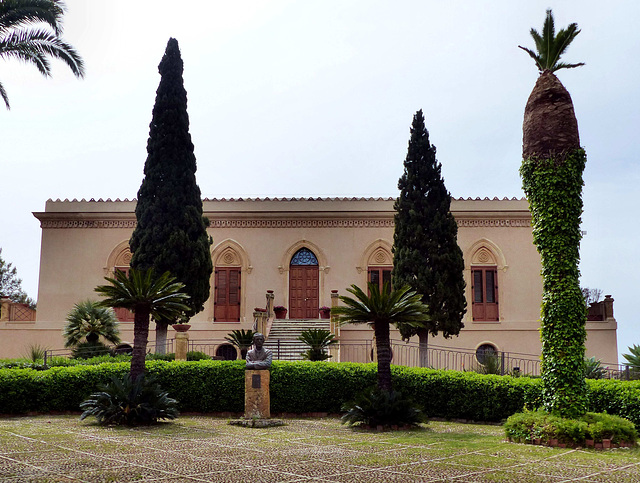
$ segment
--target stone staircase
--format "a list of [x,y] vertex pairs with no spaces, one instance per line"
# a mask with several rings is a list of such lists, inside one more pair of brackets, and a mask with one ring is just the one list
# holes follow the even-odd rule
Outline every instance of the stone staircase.
[[295,320],[283,319],[275,319],[271,327],[268,337],[265,342],[264,346],[272,351],[274,360],[302,360],[302,353],[310,347],[297,339],[304,330],[313,329],[321,329],[330,330],[330,321],[327,319]]

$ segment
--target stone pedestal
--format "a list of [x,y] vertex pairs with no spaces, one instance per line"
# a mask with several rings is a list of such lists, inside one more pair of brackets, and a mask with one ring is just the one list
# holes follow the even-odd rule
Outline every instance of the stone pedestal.
[[177,332],[175,335],[175,361],[187,361],[187,356],[189,341],[189,337],[187,332]]
[[269,391],[270,375],[270,371],[266,370],[245,370],[245,412],[244,417],[248,419],[267,419],[271,417],[270,412],[270,395]]

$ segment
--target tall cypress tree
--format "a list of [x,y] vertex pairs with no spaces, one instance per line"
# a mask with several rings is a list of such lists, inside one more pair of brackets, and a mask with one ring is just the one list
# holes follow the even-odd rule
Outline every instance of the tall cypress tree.
[[451,197],[445,186],[441,174],[441,165],[436,158],[436,147],[430,144],[422,110],[414,114],[408,151],[404,164],[404,172],[399,181],[400,195],[394,204],[395,214],[393,285],[397,288],[407,283],[422,296],[422,300],[429,308],[428,313],[430,320],[421,327],[405,327],[400,329],[404,339],[418,334],[420,340],[421,364],[427,365],[427,346],[429,334],[436,335],[440,332],[446,338],[458,334],[463,327],[462,318],[466,312],[465,283],[463,276],[464,264],[462,252],[457,243],[457,224],[450,210]]
[[[195,179],[196,163],[193,144],[189,132],[189,120],[187,110],[187,96],[183,81],[183,65],[177,40],[170,38],[159,66],[161,78],[152,115],[143,180],[138,193],[136,211],[137,225],[130,239],[132,255],[131,267],[140,270],[153,268],[158,275],[168,271],[185,285],[185,291],[191,298],[186,302],[191,311],[184,315],[186,319],[203,310],[205,302],[210,294],[210,277],[213,269],[210,253],[210,239],[206,231],[209,222],[203,215],[201,193]],[[164,350],[167,326],[170,320],[157,321],[157,349]]]

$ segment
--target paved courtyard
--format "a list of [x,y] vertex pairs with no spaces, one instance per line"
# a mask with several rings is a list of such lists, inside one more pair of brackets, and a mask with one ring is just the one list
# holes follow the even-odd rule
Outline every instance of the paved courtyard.
[[627,449],[599,452],[516,445],[503,441],[502,427],[430,422],[424,429],[399,432],[367,432],[350,430],[332,418],[287,420],[287,426],[264,429],[253,429],[227,425],[226,419],[201,416],[183,416],[174,422],[147,428],[122,429],[99,427],[90,422],[80,422],[77,416],[40,416],[0,419],[0,482],[123,482],[132,481],[155,482],[336,482],[520,482],[640,482],[640,451]]

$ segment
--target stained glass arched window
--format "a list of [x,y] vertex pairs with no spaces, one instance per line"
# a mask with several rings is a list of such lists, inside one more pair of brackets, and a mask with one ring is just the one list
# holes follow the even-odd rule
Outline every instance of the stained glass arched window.
[[290,265],[297,266],[318,266],[318,261],[315,255],[312,251],[307,248],[302,248],[296,252],[292,258]]

